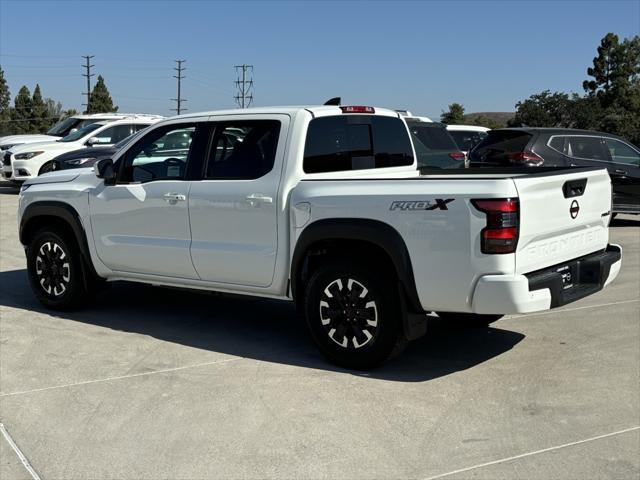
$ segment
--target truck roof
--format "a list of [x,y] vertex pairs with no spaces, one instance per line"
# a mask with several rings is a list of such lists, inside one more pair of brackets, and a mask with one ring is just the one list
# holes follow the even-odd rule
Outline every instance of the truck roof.
[[[240,109],[234,109],[218,110],[199,112],[180,115],[179,118],[192,118],[206,116],[230,115],[241,114],[287,114],[292,115],[304,110],[308,111],[315,116],[319,116],[340,115],[344,113],[341,108],[349,107],[349,105],[334,106],[316,105],[308,105],[304,106],[285,106],[259,107]],[[370,107],[375,110],[374,115],[392,116],[400,118],[402,116],[396,111],[391,109],[376,107]],[[361,112],[364,114],[370,114],[366,112]]]

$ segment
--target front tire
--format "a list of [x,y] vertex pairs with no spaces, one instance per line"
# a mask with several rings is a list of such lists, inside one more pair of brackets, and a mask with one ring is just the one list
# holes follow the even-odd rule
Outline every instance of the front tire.
[[42,229],[35,234],[27,249],[27,267],[30,284],[35,295],[45,307],[56,310],[68,310],[78,307],[88,294],[85,283],[82,260],[74,242],[61,233],[53,230]]
[[466,313],[436,312],[439,317],[444,320],[453,322],[458,325],[469,327],[481,328],[486,327],[490,324],[502,318],[504,315],[489,315]]
[[306,287],[304,295],[304,315],[311,335],[321,352],[332,362],[340,366],[353,369],[367,369],[377,366],[402,350],[406,344],[402,331],[402,314],[395,287],[382,280],[384,276],[379,272],[358,263],[345,260],[329,262],[319,267],[312,275]]
[[38,173],[38,175],[42,175],[42,174],[58,170],[58,166],[56,162],[52,160],[51,160],[42,165]]

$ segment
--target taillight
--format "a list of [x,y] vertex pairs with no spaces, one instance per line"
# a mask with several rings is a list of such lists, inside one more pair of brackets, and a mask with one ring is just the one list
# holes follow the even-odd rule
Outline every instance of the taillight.
[[518,199],[511,199],[477,199],[471,201],[475,208],[486,214],[486,226],[481,232],[481,252],[487,254],[503,254],[515,252],[517,245],[519,233],[519,203]]
[[461,152],[454,152],[449,154],[449,157],[453,159],[453,160],[464,161],[465,159],[465,154]]
[[342,113],[368,113],[372,114],[375,113],[375,109],[373,107],[367,106],[341,106]]
[[508,158],[510,162],[515,163],[523,163],[529,166],[540,166],[544,163],[544,159],[538,155],[531,151],[525,150],[526,151],[515,152],[509,153]]

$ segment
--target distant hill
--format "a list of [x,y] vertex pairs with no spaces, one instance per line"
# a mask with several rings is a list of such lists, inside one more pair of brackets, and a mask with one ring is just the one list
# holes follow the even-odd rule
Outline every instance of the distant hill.
[[473,112],[465,115],[465,121],[469,122],[485,124],[489,123],[489,125],[484,126],[489,126],[494,128],[506,126],[507,122],[515,116],[515,112]]

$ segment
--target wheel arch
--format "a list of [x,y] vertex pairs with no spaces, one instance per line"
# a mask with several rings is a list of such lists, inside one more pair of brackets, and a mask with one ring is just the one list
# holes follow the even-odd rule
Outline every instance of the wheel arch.
[[403,239],[399,232],[389,224],[376,220],[352,218],[318,220],[308,225],[298,238],[292,259],[290,277],[292,295],[295,301],[301,292],[305,277],[305,273],[310,257],[320,249],[329,244],[336,246],[349,244],[350,250],[355,246],[368,246],[384,253],[386,257],[383,262],[392,267],[396,275],[406,299],[408,309],[416,313],[424,312],[419,300],[409,252]]
[[72,235],[80,251],[83,261],[93,275],[97,276],[92,263],[89,249],[87,235],[77,211],[70,205],[63,202],[53,201],[39,201],[31,203],[27,206],[21,217],[19,229],[19,239],[23,246],[27,247],[32,237],[38,229],[45,225],[55,225],[64,229]]

